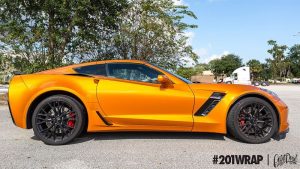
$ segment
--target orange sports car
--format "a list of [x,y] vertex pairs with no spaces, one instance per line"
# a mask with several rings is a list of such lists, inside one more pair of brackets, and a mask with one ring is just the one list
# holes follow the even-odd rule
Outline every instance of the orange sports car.
[[239,140],[250,143],[262,143],[268,141],[272,137],[285,135],[288,130],[288,109],[285,103],[281,101],[276,94],[268,90],[246,85],[216,84],[195,84],[167,70],[142,61],[124,60],[112,60],[78,64],[26,75],[15,75],[10,82],[8,96],[10,110],[13,121],[18,127],[29,129],[33,128],[35,135],[46,144],[56,145],[65,144],[71,141],[84,131],[91,132],[147,131],[208,132],[225,134],[229,133]]

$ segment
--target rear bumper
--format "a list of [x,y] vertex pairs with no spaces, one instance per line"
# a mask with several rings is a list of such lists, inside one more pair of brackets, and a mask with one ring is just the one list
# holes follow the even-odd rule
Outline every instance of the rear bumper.
[[12,119],[15,125],[21,128],[26,128],[26,124],[27,106],[27,100],[29,100],[28,95],[27,93],[28,89],[23,80],[21,76],[14,76],[11,80],[9,85],[8,94],[8,100],[9,110],[12,117]]
[[12,114],[9,102],[9,100],[7,100],[8,105],[9,109],[9,112],[11,116],[12,120],[15,126],[16,124],[14,118]]
[[11,108],[9,100],[9,90],[8,88],[7,97],[7,103],[9,110],[10,115],[12,119],[14,125],[16,125],[14,118],[12,114]]

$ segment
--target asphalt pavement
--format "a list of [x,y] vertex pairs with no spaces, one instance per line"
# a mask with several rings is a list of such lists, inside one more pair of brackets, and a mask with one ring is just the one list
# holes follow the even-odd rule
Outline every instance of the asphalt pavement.
[[[249,144],[243,143],[226,136],[218,134],[196,133],[166,133],[134,132],[112,133],[92,133],[78,138],[70,144],[62,146],[52,146],[46,145],[35,137],[32,130],[21,129],[13,125],[7,106],[0,106],[0,168],[77,168],[81,169],[92,168],[140,168],[144,169],[161,168],[235,168],[274,168],[274,158],[278,168],[300,168],[300,161],[296,158],[296,164],[278,163],[279,156],[288,153],[292,156],[300,155],[300,85],[296,86],[271,86],[266,88],[274,91],[286,102],[289,107],[290,132],[285,139],[279,141],[273,140],[263,144]],[[263,160],[258,164],[246,164],[242,165],[232,164],[213,164],[213,159],[214,155],[263,155]]]

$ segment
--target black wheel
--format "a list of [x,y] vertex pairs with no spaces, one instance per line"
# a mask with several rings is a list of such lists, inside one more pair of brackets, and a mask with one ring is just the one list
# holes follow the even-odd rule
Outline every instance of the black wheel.
[[259,98],[254,97],[250,97],[241,100],[233,106],[228,115],[227,124],[228,132],[236,138],[244,142],[257,144],[267,142],[278,130],[278,123],[276,114],[272,106],[266,101]]
[[33,130],[36,136],[44,142],[44,143],[52,145],[60,145],[65,144],[71,141],[79,135],[83,130],[86,117],[83,106],[75,99],[71,97],[64,95],[55,95],[47,98],[40,102],[37,106],[33,114],[32,118],[32,122]]
[[231,81],[227,81],[226,84],[232,84],[232,82]]

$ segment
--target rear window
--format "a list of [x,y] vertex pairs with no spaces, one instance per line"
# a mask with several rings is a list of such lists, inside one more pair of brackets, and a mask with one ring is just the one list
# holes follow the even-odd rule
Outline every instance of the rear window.
[[85,74],[93,75],[97,75],[106,76],[106,68],[105,64],[95,64],[97,65],[93,65],[78,67],[73,69],[78,73]]

